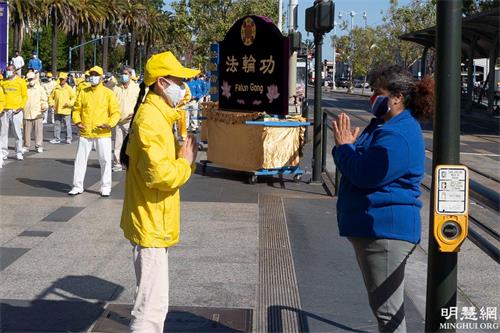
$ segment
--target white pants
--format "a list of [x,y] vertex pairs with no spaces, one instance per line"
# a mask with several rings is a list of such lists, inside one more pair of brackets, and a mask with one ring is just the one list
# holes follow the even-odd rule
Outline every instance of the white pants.
[[8,155],[8,139],[10,122],[12,122],[14,131],[14,136],[16,140],[16,153],[21,154],[22,152],[22,132],[23,112],[14,113],[15,110],[6,110],[0,114],[1,125],[0,130],[0,142],[3,155]]
[[84,180],[87,167],[88,158],[94,143],[95,143],[101,170],[101,193],[111,191],[112,174],[111,169],[111,138],[90,138],[80,137],[77,150],[77,153],[74,165],[74,170],[73,187],[77,188],[83,191],[84,189]]
[[130,123],[126,122],[128,123],[122,124],[120,124],[115,127],[115,132],[114,153],[114,164],[119,166],[120,162],[120,153],[123,142],[123,141],[129,130]]
[[169,294],[168,255],[168,248],[145,248],[135,244],[133,250],[133,255],[136,278],[136,292],[134,305],[131,313],[132,319],[130,326],[131,333],[163,333],[166,316],[168,312]]

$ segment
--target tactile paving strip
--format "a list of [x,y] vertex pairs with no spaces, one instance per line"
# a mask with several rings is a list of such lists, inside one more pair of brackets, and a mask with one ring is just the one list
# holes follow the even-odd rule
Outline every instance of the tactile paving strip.
[[282,198],[268,195],[259,195],[259,273],[257,311],[257,332],[285,332],[290,333],[302,331],[301,310],[299,294],[291,250],[289,237]]

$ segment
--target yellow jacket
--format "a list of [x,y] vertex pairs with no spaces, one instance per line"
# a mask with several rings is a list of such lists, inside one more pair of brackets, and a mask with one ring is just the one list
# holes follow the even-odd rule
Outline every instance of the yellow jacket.
[[76,88],[76,94],[78,95],[79,92],[83,89],[91,86],[89,82],[85,81],[83,81],[79,83]]
[[27,92],[28,90],[28,99],[24,109],[23,115],[24,119],[32,120],[34,119],[38,119],[43,117],[42,110],[46,110],[48,107],[48,100],[47,95],[43,87],[36,83],[33,87],[28,87]]
[[77,97],[72,116],[72,120],[76,124],[80,123],[86,127],[80,130],[80,135],[87,138],[92,138],[111,137],[111,129],[101,129],[96,126],[107,124],[111,127],[115,127],[120,118],[120,111],[118,103],[115,96],[112,91],[105,87],[101,83],[94,87],[92,85],[81,90]]
[[133,114],[134,108],[135,107],[140,90],[139,85],[131,81],[126,89],[123,85],[116,86],[112,89],[120,105],[120,109],[121,113],[120,123],[125,123],[129,121],[128,117]]
[[180,218],[180,199],[179,190],[188,180],[194,170],[186,159],[177,157],[179,146],[173,134],[173,126],[178,117],[178,113],[165,102],[163,98],[153,92],[149,92],[134,119],[130,132],[129,141],[126,152],[129,157],[129,165],[126,175],[124,202],[121,220],[121,224],[125,237],[134,243],[144,247],[154,247],[158,248],[174,246],[179,240]]
[[27,101],[27,84],[25,80],[16,75],[13,79],[7,79],[2,81],[2,85],[3,91],[5,95],[5,109],[15,109],[24,108]]
[[[52,92],[49,99],[49,103],[51,107],[54,107],[55,114],[66,115],[70,115],[73,106],[75,102],[75,93],[71,87],[67,83],[62,87],[59,85],[57,85]],[[68,106],[64,106],[66,103]]]
[[0,89],[0,112],[1,114],[4,110],[5,104],[5,96],[3,90],[4,89]]

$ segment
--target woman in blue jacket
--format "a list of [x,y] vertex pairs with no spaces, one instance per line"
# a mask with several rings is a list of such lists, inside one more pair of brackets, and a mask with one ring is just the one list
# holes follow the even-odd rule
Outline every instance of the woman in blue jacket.
[[359,136],[359,128],[352,130],[349,117],[342,113],[333,123],[335,146],[332,153],[337,167],[342,174],[337,205],[338,225],[341,236],[347,237],[353,246],[369,297],[369,303],[378,323],[380,332],[407,332],[404,313],[404,273],[406,261],[420,240],[420,211],[422,204],[420,200],[420,184],[424,174],[425,145],[418,119],[425,120],[431,118],[434,110],[434,82],[429,76],[418,82],[405,70],[395,65],[373,72],[369,83],[374,89],[374,94],[371,99],[371,112],[375,117]]

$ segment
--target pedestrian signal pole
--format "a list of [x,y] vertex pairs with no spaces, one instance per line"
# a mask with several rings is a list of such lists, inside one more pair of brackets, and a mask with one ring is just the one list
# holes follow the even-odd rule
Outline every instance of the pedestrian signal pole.
[[[437,189],[436,185],[440,184],[441,189],[447,189],[447,184],[441,184],[440,177],[450,172],[436,174],[442,167],[447,165],[459,168],[460,121],[461,30],[462,0],[436,1],[437,17],[436,52],[437,56],[435,77],[436,85],[436,105],[434,121],[433,152],[433,189]],[[447,253],[446,247],[461,238],[459,232],[466,232],[466,225],[459,225],[459,219],[452,213],[438,215],[441,210],[445,211],[449,208],[441,208],[437,201],[442,199],[440,195],[436,198],[437,191],[431,191],[430,212],[430,224],[428,258],[426,313],[425,332],[431,332],[456,331],[451,328],[457,317],[452,314],[454,308],[456,314],[457,286],[457,247]],[[466,192],[464,191],[463,207],[466,214]],[[463,182],[466,187],[467,176],[464,170]]]
[[322,154],[321,150],[322,144],[322,130],[321,95],[321,85],[322,47],[324,34],[332,30],[334,25],[334,9],[336,5],[331,1],[316,0],[313,6],[306,9],[306,31],[314,33],[315,55],[315,71],[314,94],[314,121],[313,138],[312,183],[319,183],[321,177],[322,159]]

